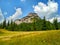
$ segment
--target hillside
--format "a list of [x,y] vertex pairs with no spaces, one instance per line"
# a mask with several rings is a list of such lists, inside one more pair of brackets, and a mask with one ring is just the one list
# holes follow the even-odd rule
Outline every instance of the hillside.
[[25,32],[14,32],[16,31],[12,32],[13,31],[0,30],[0,45],[60,45],[60,30],[56,30],[46,31],[39,31]]

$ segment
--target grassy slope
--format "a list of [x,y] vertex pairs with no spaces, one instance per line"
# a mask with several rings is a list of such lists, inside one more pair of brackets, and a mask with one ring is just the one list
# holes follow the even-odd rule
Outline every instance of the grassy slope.
[[[15,32],[7,31],[3,30],[5,31],[0,31],[1,32],[0,37],[0,45],[60,45],[60,30],[56,30],[48,31],[40,31],[28,32]],[[1,34],[2,34],[2,35],[1,36]]]

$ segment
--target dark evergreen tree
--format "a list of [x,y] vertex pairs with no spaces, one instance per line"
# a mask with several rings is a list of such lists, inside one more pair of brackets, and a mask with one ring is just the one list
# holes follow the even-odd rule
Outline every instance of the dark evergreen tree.
[[8,20],[7,26],[9,26],[10,22]]
[[47,30],[47,28],[45,16],[44,17],[42,24],[43,26],[42,25],[42,30]]
[[9,26],[9,29],[12,31],[14,31],[14,24],[12,19]]
[[58,24],[59,30],[60,28],[60,21]]
[[1,22],[0,25],[0,29],[4,28],[1,26],[3,26]]
[[56,30],[58,30],[58,23],[57,19],[58,18],[54,19],[53,23],[55,27]]
[[3,28],[7,27],[6,26],[6,19],[5,19],[2,24]]

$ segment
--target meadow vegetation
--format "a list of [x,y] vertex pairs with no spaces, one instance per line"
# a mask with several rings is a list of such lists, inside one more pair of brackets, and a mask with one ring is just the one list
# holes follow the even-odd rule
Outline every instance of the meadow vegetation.
[[[13,31],[14,32],[10,31],[6,31],[6,29],[4,32],[1,28],[2,31],[0,31],[4,34],[0,36],[0,45],[60,45],[60,30],[56,30],[46,31],[35,31],[25,32],[27,31],[23,32]],[[0,34],[1,34],[1,33],[0,32]]]

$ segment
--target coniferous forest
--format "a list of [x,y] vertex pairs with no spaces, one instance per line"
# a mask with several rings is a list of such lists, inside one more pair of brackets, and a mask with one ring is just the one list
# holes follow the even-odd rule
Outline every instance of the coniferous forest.
[[38,20],[38,18],[34,18],[33,22],[31,23],[22,23],[18,25],[14,22],[13,23],[12,19],[10,23],[9,20],[7,24],[5,19],[3,22],[3,23],[0,24],[0,28],[2,29],[6,29],[10,31],[37,31],[50,30],[59,30],[60,28],[60,21],[59,23],[56,17],[53,22],[53,23],[48,22],[50,21],[46,21],[45,16],[43,19],[39,18]]

